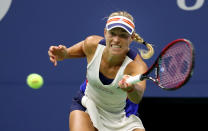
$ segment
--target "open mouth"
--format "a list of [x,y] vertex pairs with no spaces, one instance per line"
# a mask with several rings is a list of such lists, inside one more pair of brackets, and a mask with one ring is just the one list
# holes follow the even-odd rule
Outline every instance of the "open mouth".
[[121,48],[121,46],[119,45],[111,45],[112,48]]

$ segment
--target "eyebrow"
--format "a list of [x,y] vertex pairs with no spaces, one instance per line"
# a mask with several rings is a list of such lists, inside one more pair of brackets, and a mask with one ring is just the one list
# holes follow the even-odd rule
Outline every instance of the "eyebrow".
[[127,33],[127,34],[129,33],[125,30],[121,28],[117,28],[110,30],[112,32],[119,31],[123,33]]

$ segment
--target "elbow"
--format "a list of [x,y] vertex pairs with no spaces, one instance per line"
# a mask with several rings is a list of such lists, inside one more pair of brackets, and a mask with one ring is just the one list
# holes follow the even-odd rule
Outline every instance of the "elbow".
[[135,100],[130,99],[132,103],[133,102],[135,104],[139,104],[141,102],[141,98],[137,98],[139,99],[133,99]]
[[138,104],[141,102],[141,98],[140,100],[138,100],[135,102],[133,103]]
[[131,101],[135,104],[139,104],[141,102],[139,101],[135,101],[137,102],[133,101],[135,102]]

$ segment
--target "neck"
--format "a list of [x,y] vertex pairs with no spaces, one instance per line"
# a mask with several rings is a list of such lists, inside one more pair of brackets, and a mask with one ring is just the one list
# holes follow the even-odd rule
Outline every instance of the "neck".
[[110,54],[106,48],[105,47],[102,58],[106,64],[107,63],[110,67],[113,66],[121,66],[121,65],[123,62],[126,56],[126,54],[120,55],[116,55],[118,56]]

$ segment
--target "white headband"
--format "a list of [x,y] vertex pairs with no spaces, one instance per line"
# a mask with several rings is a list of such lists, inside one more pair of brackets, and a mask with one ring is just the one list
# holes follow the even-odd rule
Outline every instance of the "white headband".
[[125,29],[131,36],[134,31],[135,27],[135,26],[133,22],[129,19],[125,17],[121,16],[113,16],[115,17],[111,17],[107,20],[106,27],[107,30],[110,30],[114,28],[119,27]]

